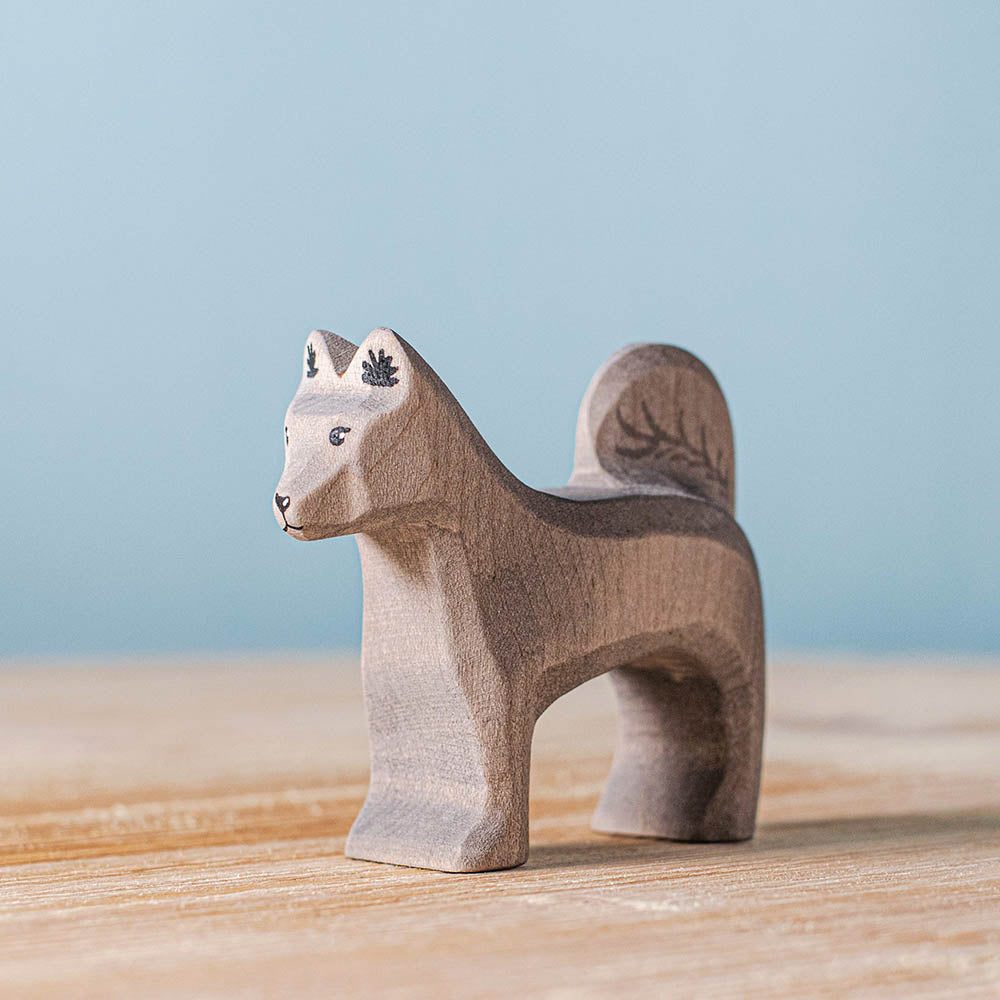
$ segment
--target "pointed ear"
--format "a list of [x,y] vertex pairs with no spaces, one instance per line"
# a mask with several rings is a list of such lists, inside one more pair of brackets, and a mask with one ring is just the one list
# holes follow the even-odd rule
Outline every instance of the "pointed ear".
[[408,391],[412,383],[414,368],[405,342],[389,328],[377,328],[368,335],[358,349],[345,377],[376,393],[389,393],[402,395]]
[[327,384],[330,379],[343,374],[348,367],[357,350],[355,345],[331,332],[323,330],[314,330],[307,340],[303,356],[303,381],[317,385]]

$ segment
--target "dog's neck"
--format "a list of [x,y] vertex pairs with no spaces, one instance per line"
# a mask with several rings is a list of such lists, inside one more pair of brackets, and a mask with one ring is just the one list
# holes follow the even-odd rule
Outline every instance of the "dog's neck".
[[[399,525],[435,525],[450,531],[473,533],[482,522],[492,522],[503,518],[503,505],[516,504],[519,497],[531,491],[506,468],[485,441],[455,398],[433,374],[433,382],[427,379],[421,387],[417,412],[407,420],[407,433],[396,442],[399,469],[420,468],[421,481],[405,507],[377,516],[378,528],[367,532],[374,535],[383,535]],[[419,449],[423,450],[430,462],[408,461]]]

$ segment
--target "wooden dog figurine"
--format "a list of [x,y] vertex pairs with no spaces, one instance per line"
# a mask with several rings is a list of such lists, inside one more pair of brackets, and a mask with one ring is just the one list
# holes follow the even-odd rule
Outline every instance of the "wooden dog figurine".
[[763,722],[764,643],[759,579],[750,546],[733,518],[733,441],[727,406],[713,375],[696,357],[676,347],[642,343],[620,349],[595,375],[580,407],[573,475],[566,487],[541,493],[523,484],[500,463],[448,389],[413,348],[389,329],[376,329],[358,347],[325,330],[309,335],[300,386],[287,412],[285,469],[273,500],[278,524],[292,537],[308,540],[357,533],[364,578],[362,669],[371,748],[371,789],[345,844],[349,857],[446,871],[471,872],[519,866],[527,859],[529,758],[534,723],[555,699],[590,678],[609,671],[619,700],[620,724],[613,766],[592,823],[598,831],[690,841],[733,841],[752,837],[758,796]]

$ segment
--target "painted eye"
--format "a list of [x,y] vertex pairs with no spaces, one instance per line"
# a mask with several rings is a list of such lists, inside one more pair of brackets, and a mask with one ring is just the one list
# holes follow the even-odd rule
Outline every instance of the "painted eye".
[[284,434],[286,447],[289,443],[289,435],[287,425],[284,429]]
[[351,428],[344,426],[337,426],[330,431],[329,438],[331,444],[335,446],[339,446],[343,444],[345,439],[346,434],[350,432]]

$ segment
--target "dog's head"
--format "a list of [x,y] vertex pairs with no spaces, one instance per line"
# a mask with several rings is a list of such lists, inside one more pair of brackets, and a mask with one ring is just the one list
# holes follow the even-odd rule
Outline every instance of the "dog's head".
[[294,537],[309,540],[368,530],[417,502],[419,490],[426,480],[431,446],[420,439],[420,403],[430,395],[419,356],[392,331],[383,327],[372,331],[359,347],[327,331],[314,331],[308,338],[304,351],[301,383],[287,411],[284,424],[285,466],[272,501],[278,525]]

